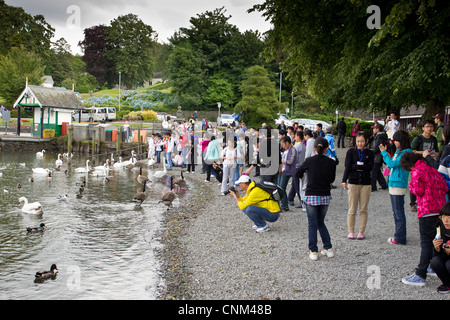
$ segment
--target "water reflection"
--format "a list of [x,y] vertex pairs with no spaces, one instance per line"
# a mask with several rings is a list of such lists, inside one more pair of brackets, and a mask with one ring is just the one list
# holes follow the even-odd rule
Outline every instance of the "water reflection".
[[[52,177],[32,173],[32,168],[55,168],[55,161],[58,155],[45,152],[43,158],[37,158],[34,152],[16,154],[1,152],[0,158],[0,263],[1,299],[156,299],[156,288],[160,281],[158,274],[158,263],[154,256],[154,250],[158,243],[152,238],[160,223],[166,206],[157,203],[164,188],[164,183],[152,183],[147,198],[139,209],[132,201],[133,196],[142,186],[137,182],[138,170],[111,170],[109,179],[102,177],[87,177],[82,198],[76,198],[83,174],[76,174],[74,168],[85,166],[85,157],[75,157],[72,161],[73,166],[68,167],[65,160],[61,171],[55,171]],[[40,201],[44,212],[42,216],[34,216],[22,213],[17,201],[20,196],[25,196],[29,202]],[[59,271],[57,276],[42,283],[34,283],[34,276],[37,270],[49,269],[54,262],[58,267]],[[29,234],[25,228],[38,226],[44,222],[47,228],[43,233]],[[67,194],[67,201],[59,201],[58,196]],[[100,159],[103,164],[105,159]]]

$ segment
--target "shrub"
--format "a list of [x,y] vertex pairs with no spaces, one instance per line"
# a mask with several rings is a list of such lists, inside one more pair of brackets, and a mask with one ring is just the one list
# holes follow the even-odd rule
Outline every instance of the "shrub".
[[134,111],[130,112],[126,115],[123,118],[126,120],[145,121],[149,121],[156,120],[157,118],[157,114],[155,111],[151,110],[147,110],[145,111]]

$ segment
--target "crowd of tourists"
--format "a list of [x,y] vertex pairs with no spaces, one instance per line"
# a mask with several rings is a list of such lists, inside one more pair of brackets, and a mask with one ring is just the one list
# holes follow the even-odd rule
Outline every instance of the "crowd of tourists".
[[[336,168],[342,160],[337,157],[333,126],[324,127],[319,123],[314,131],[298,125],[287,126],[282,123],[275,128],[265,124],[258,128],[248,128],[242,122],[233,127],[229,126],[223,131],[195,119],[182,123],[174,123],[167,126],[161,134],[152,135],[149,144],[149,157],[159,162],[166,161],[167,170],[172,170],[174,166],[185,168],[186,172],[205,174],[205,183],[212,183],[212,176],[220,184],[220,196],[231,196],[239,207],[253,223],[252,228],[258,233],[270,231],[269,224],[277,221],[281,213],[297,209],[305,211],[308,219],[308,236],[309,258],[316,261],[320,254],[330,258],[335,255],[329,232],[325,223],[328,207],[332,201],[331,189],[335,188],[336,179],[340,180],[341,187],[348,190],[347,239],[352,240],[364,240],[367,222],[369,218],[368,209],[371,193],[388,189],[395,225],[392,236],[387,239],[388,244],[403,246],[407,240],[407,228],[405,212],[405,196],[409,196],[411,211],[416,212],[419,224],[420,240],[420,258],[414,274],[402,279],[402,283],[424,287],[428,275],[437,275],[442,282],[437,291],[441,293],[450,293],[450,209],[448,192],[450,183],[450,125],[445,125],[443,116],[438,114],[431,120],[422,123],[422,133],[411,140],[409,132],[400,129],[400,124],[395,113],[391,113],[386,124],[375,123],[369,136],[355,123],[351,131],[353,146],[349,147],[343,160],[344,172],[341,179],[336,177]],[[345,122],[343,118],[336,126],[338,148],[345,148]],[[318,233],[324,246],[318,250]],[[359,207],[359,221],[356,227],[357,208]]]

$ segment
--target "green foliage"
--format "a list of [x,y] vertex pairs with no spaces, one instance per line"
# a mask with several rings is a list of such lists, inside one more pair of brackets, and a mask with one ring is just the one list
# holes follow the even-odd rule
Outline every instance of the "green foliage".
[[230,81],[226,79],[225,74],[219,73],[209,78],[206,91],[204,96],[204,100],[207,106],[216,106],[217,102],[221,102],[221,104],[225,107],[229,105],[233,104],[235,98],[233,85]]
[[39,85],[43,84],[44,68],[42,65],[42,60],[35,54],[24,49],[23,47],[19,48],[13,47],[6,56],[0,56],[0,96],[3,97],[8,104],[13,104],[25,87],[27,76],[29,84]]
[[151,49],[154,43],[154,39],[155,33],[151,26],[145,24],[139,19],[137,15],[129,14],[117,18],[111,21],[111,26],[106,29],[106,37],[107,43],[110,49],[105,52],[105,56],[113,65],[116,72],[121,72],[122,84],[128,87],[133,88],[138,85],[142,85],[144,81],[150,80],[153,74],[152,69],[153,58],[151,54]]
[[275,125],[274,120],[279,112],[283,110],[287,107],[287,103],[280,103],[275,96],[275,88],[274,83],[270,81],[267,70],[263,67],[259,66],[253,66],[245,70],[244,79],[240,87],[242,94],[242,99],[235,107],[235,112],[243,112],[242,117],[248,127],[258,127],[263,123],[269,124],[273,126]]
[[317,98],[321,104],[330,109],[353,110],[363,108],[371,110],[398,110],[411,104],[425,105],[427,109],[436,112],[443,112],[450,99],[450,39],[448,31],[450,16],[450,2],[446,0],[425,1],[427,0],[384,1],[379,4],[384,18],[380,30],[371,30],[366,27],[366,22],[369,16],[366,12],[368,6],[374,3],[369,0],[339,0],[335,1],[293,0],[267,0],[263,4],[255,6],[253,10],[259,10],[275,27],[269,32],[268,49],[264,52],[269,58],[281,57],[283,70],[289,70],[290,76],[298,87],[306,86],[313,96]]

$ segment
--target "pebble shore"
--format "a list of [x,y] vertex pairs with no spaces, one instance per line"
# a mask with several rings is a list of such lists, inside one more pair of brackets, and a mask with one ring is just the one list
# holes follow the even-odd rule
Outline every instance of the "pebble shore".
[[[210,183],[205,182],[205,175],[199,173],[201,166],[197,166],[197,174],[184,174],[191,192],[183,198],[180,206],[167,212],[162,229],[158,237],[162,245],[158,252],[162,265],[161,272],[165,282],[161,289],[160,299],[195,300],[413,300],[448,300],[450,296],[437,293],[436,288],[442,283],[436,276],[428,277],[425,288],[402,284],[401,278],[414,272],[420,257],[420,241],[416,214],[409,210],[409,194],[405,198],[405,209],[407,220],[407,244],[403,246],[390,244],[386,241],[394,233],[394,221],[388,190],[380,190],[371,194],[365,240],[347,240],[347,219],[348,201],[346,191],[342,191],[340,184],[343,174],[346,149],[337,149],[340,160],[335,181],[337,188],[332,190],[332,197],[326,220],[335,254],[333,258],[320,255],[318,261],[309,260],[308,253],[307,217],[301,209],[290,207],[290,211],[282,213],[279,220],[270,224],[271,231],[259,234],[251,228],[253,224],[239,208],[231,197],[220,195],[220,187],[213,176]],[[319,249],[322,244],[319,236]],[[358,226],[359,212],[356,222]]]

